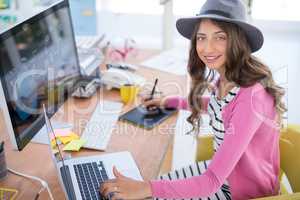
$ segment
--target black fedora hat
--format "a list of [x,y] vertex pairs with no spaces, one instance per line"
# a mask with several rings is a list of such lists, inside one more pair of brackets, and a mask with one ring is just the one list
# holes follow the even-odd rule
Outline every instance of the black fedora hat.
[[176,25],[178,32],[187,39],[191,39],[194,29],[195,25],[202,19],[216,19],[214,20],[229,22],[235,24],[241,28],[245,33],[252,52],[259,50],[263,46],[264,38],[262,32],[256,27],[247,22],[246,12],[245,5],[239,0],[207,0],[202,7],[199,14],[193,17],[181,18],[177,20]]

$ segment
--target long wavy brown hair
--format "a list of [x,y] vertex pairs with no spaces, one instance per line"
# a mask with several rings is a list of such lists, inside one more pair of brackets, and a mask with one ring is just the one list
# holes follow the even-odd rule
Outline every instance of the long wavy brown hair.
[[[225,76],[228,81],[232,82],[241,87],[248,87],[258,82],[262,84],[266,90],[273,98],[277,113],[277,122],[281,125],[283,113],[287,110],[282,100],[284,93],[284,89],[276,84],[274,80],[270,69],[264,64],[251,54],[251,50],[244,31],[236,25],[231,23],[215,20],[211,20],[214,24],[223,30],[227,35],[227,42],[228,42],[226,54],[225,69]],[[193,125],[193,129],[191,132],[199,133],[199,128],[201,124],[201,114],[203,110],[201,102],[203,93],[209,86],[214,78],[215,74],[213,70],[206,72],[208,69],[198,56],[196,49],[196,34],[201,22],[199,22],[195,27],[191,40],[188,64],[188,69],[191,79],[191,89],[188,98],[189,105],[192,112],[187,121]]]

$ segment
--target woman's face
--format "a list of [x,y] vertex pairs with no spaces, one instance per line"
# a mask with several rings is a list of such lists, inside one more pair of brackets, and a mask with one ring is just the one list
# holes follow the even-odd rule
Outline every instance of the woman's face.
[[205,20],[201,20],[199,28],[196,35],[196,47],[197,53],[200,58],[205,64],[208,68],[213,69],[214,69],[220,72],[224,70],[224,65],[226,61],[227,38],[227,34],[210,20],[208,19],[203,19]]

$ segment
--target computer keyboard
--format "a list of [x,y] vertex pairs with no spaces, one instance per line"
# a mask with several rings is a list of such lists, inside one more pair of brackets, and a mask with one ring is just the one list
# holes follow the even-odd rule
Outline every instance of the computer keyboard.
[[101,150],[105,150],[109,141],[113,129],[118,119],[120,113],[122,109],[123,104],[118,102],[108,101],[102,101],[98,103],[98,104],[84,130],[81,137],[83,139],[87,141],[83,147],[91,149]]
[[77,48],[88,49],[96,47],[103,39],[105,37],[102,35],[98,35],[94,36],[77,36],[75,37],[76,43]]
[[108,180],[108,176],[104,167],[103,162],[100,161],[99,163],[94,162],[90,163],[86,163],[74,165],[74,169],[77,181],[78,181],[79,189],[83,200],[98,200],[102,199],[102,198],[99,192],[99,188],[102,183],[107,180]]

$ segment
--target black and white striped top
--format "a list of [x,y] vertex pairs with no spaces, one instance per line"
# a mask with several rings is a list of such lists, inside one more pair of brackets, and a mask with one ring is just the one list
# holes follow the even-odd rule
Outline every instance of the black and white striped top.
[[210,117],[210,125],[212,129],[214,135],[214,139],[213,143],[214,147],[214,151],[218,151],[217,150],[223,141],[225,131],[222,116],[222,109],[232,100],[233,100],[236,95],[239,91],[240,88],[236,86],[230,90],[226,96],[221,99],[218,99],[217,94],[215,91],[212,92],[208,106],[208,113]]

